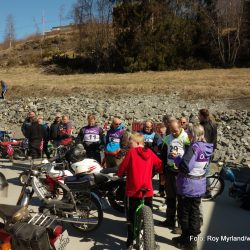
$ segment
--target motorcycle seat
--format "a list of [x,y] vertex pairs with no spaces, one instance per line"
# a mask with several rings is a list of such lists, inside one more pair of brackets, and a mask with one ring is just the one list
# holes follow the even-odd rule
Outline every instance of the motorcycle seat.
[[93,181],[91,177],[92,176],[69,176],[65,178],[64,183],[68,186],[70,190],[74,192],[81,191],[82,191],[89,188],[93,185]]
[[97,185],[105,182],[110,178],[104,174],[100,173],[95,173],[93,174],[94,176],[95,182]]
[[113,167],[111,168],[105,168],[101,170],[101,173],[106,174],[115,174],[117,172],[118,168],[119,167]]
[[24,215],[28,214],[28,209],[27,207],[12,205],[0,204],[0,217],[5,220],[10,221],[17,221],[23,217],[24,217]]

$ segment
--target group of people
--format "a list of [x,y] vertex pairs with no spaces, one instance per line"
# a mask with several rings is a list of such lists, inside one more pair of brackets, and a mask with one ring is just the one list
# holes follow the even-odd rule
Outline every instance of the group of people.
[[[164,190],[166,193],[166,219],[158,224],[170,229],[175,233],[181,235],[173,238],[173,242],[178,248],[191,250],[197,248],[197,243],[195,240],[200,233],[200,228],[203,221],[201,202],[201,198],[210,196],[206,176],[209,172],[209,166],[214,151],[216,147],[217,135],[217,128],[212,122],[209,115],[209,111],[202,108],[199,112],[199,123],[190,125],[185,117],[178,119],[172,116],[164,116],[163,119],[164,126],[160,126],[158,136],[152,129],[153,125],[151,121],[146,121],[143,130],[132,134],[129,140],[130,149],[127,152],[117,172],[118,176],[127,175],[126,188],[126,195],[128,230],[128,236],[126,244],[127,249],[133,249],[133,237],[134,215],[142,197],[144,195],[145,199],[145,204],[152,208],[153,196],[152,173],[156,170],[160,175],[159,195],[164,197]],[[160,249],[157,244],[154,249]],[[143,195],[142,190],[147,190]]]
[[[186,117],[177,118],[171,115],[165,115],[157,133],[154,129],[154,124],[151,119],[144,122],[142,130],[129,134],[120,118],[114,116],[110,129],[106,132],[97,124],[96,117],[91,114],[87,117],[87,125],[81,128],[75,140],[83,145],[86,151],[86,157],[94,159],[107,168],[118,167],[118,176],[127,175],[126,188],[126,205],[128,225],[128,236],[126,244],[128,249],[133,249],[133,223],[134,213],[142,195],[142,188],[146,190],[145,197],[145,203],[152,208],[153,198],[152,173],[156,170],[159,174],[159,193],[155,194],[166,198],[166,220],[162,221],[159,225],[172,229],[181,236],[173,238],[173,242],[182,249],[196,249],[197,244],[193,239],[199,234],[202,221],[201,196],[210,196],[206,176],[209,172],[209,166],[214,151],[216,147],[217,131],[215,124],[211,121],[209,111],[202,108],[199,112],[199,123],[190,125]],[[72,143],[72,126],[67,115],[57,115],[50,127],[44,122],[42,117],[37,117],[33,111],[29,113],[22,126],[22,132],[29,141],[29,147],[32,158],[37,158],[41,157],[41,148],[48,157],[50,157],[46,148],[49,140],[56,146]],[[101,159],[102,149],[105,157]]]
[[66,115],[61,116],[60,114],[56,115],[54,122],[50,126],[44,121],[42,116],[36,116],[35,112],[30,111],[22,125],[21,130],[25,138],[27,138],[29,147],[30,156],[34,159],[38,158],[42,158],[43,154],[46,154],[47,158],[51,158],[48,149],[48,142],[51,141],[55,147],[62,145],[66,145],[72,142],[72,127],[68,116]]

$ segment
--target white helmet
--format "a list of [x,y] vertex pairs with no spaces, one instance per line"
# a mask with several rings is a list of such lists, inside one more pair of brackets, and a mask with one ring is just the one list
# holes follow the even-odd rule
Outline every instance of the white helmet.
[[83,173],[87,174],[92,173],[99,173],[102,169],[101,165],[95,160],[93,159],[85,159],[83,160],[75,163],[70,166],[75,170],[75,174],[79,174]]

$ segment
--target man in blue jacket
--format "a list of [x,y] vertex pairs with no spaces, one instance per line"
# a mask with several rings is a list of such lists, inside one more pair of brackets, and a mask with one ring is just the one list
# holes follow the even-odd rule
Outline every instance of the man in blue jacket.
[[1,89],[2,87],[1,98],[4,99],[5,99],[5,95],[8,89],[7,84],[2,80],[0,81],[1,83]]

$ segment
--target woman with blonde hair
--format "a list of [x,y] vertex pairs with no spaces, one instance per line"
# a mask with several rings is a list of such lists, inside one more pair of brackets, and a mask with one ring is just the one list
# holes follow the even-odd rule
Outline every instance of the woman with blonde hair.
[[192,131],[192,140],[190,145],[187,149],[182,157],[177,156],[177,152],[173,155],[175,163],[178,167],[179,171],[176,181],[178,200],[178,210],[182,232],[181,236],[173,238],[175,244],[182,249],[197,249],[197,243],[194,239],[200,234],[200,211],[201,197],[206,193],[206,168],[208,165],[213,152],[213,144],[207,143],[205,137],[204,128],[199,124],[193,126]]

